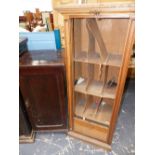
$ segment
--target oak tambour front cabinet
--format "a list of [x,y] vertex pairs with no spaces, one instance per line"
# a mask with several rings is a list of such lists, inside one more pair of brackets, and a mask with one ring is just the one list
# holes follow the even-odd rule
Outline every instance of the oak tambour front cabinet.
[[63,58],[62,57],[61,52],[49,51],[36,51],[34,52],[30,52],[24,53],[20,59],[20,89],[23,96],[26,108],[32,127],[34,131],[47,130],[66,130],[67,128],[67,111],[65,89],[65,74]]
[[110,149],[110,146],[120,106],[124,86],[127,73],[130,56],[134,38],[134,3],[114,3],[105,3],[97,5],[78,5],[74,6],[68,5],[55,8],[58,11],[64,15],[66,52],[66,60],[67,80],[69,112],[69,134],[73,136],[106,148]]

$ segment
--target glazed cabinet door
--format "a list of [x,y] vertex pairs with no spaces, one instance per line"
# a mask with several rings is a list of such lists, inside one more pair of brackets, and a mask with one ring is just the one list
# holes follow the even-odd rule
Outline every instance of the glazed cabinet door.
[[64,75],[64,67],[62,66],[37,66],[35,67],[20,67],[20,86],[22,94],[24,98],[27,111],[32,125],[33,129],[37,131],[42,130],[61,130],[66,129],[67,120],[66,117],[66,112],[67,114],[66,107],[65,93],[64,80],[65,82]]

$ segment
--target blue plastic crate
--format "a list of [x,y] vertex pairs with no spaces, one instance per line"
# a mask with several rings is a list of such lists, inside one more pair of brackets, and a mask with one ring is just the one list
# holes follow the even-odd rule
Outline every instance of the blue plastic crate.
[[28,45],[28,50],[45,50],[43,49],[50,50],[55,50],[55,51],[57,50],[56,46],[55,35],[53,31],[51,32],[21,32],[20,31],[19,36],[23,37],[27,37],[28,38],[27,47]]

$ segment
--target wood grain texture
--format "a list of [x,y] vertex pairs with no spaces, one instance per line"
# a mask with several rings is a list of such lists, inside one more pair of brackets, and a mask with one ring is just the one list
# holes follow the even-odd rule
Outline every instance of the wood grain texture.
[[[56,63],[56,58],[57,53],[54,53],[55,57],[51,57],[52,54],[47,53],[43,51],[41,52],[36,52],[36,51],[31,53],[31,52],[23,54],[21,58],[21,63],[19,71],[20,76],[19,79],[21,92],[23,96],[25,103],[26,109],[28,113],[30,120],[32,126],[35,131],[47,130],[66,129],[67,127],[66,109],[65,92],[65,81],[64,66],[62,62],[62,59],[58,64],[58,60]],[[40,61],[44,62],[44,65],[36,64],[34,66],[34,61]],[[27,58],[32,58],[30,59]],[[55,61],[52,60],[54,59]]]
[[77,118],[74,118],[74,131],[82,134],[83,135],[94,138],[101,141],[106,141],[107,139],[108,132],[108,128],[100,126],[101,125],[97,125],[93,123],[91,123],[87,121],[81,120]]
[[89,28],[88,24],[86,24],[87,29],[88,33],[89,40],[87,41],[89,42],[88,49],[88,53],[92,53],[95,52],[95,39]]
[[80,139],[80,140],[88,142],[98,147],[100,147],[109,151],[111,151],[111,146],[105,143],[90,137],[82,135],[79,133],[74,132],[70,131],[69,130],[68,134],[73,137],[76,138]]
[[104,41],[102,37],[96,21],[96,19],[87,19],[87,26],[89,30],[92,34],[93,36],[97,41],[98,45],[100,49],[100,57],[103,62],[104,62],[107,57],[108,53],[107,54],[107,50],[105,46]]
[[92,4],[88,4],[74,5],[76,4],[70,5],[58,6],[54,8],[57,11],[63,14],[72,15],[76,15],[73,17],[81,15],[83,16],[84,15],[88,17],[94,17],[96,18],[102,15],[104,15],[101,17],[105,17],[103,16],[107,14],[105,13],[112,13],[116,14],[116,17],[119,14],[123,14],[124,16],[129,13],[134,13],[135,9],[134,6],[134,1],[126,2],[127,1],[122,2],[116,1],[118,2],[107,2]]
[[81,20],[80,19],[76,19],[75,21],[74,19],[74,29],[73,27],[74,31],[74,39],[75,45],[74,43],[75,53],[81,52]]
[[69,129],[72,130],[73,126],[73,104],[72,106],[73,100],[73,65],[72,67],[73,61],[72,62],[73,57],[73,53],[72,50],[74,45],[73,44],[73,35],[72,37],[73,33],[73,21],[70,19],[68,19],[68,16],[65,16],[65,31],[66,29],[65,34],[65,43],[66,47],[65,56],[65,62],[67,81],[67,86],[68,86],[70,87],[67,87],[68,101],[69,120]]

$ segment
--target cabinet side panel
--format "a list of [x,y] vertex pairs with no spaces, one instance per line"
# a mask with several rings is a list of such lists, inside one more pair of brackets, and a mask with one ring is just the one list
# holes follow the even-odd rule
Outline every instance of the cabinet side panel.
[[65,18],[64,22],[65,26],[65,47],[66,45],[65,54],[65,65],[66,69],[67,85],[67,90],[68,102],[68,106],[69,122],[69,130],[72,130],[73,124],[73,106],[72,108],[73,100],[73,59],[72,61],[73,57],[73,50],[72,52],[73,48],[73,20],[66,17]]

